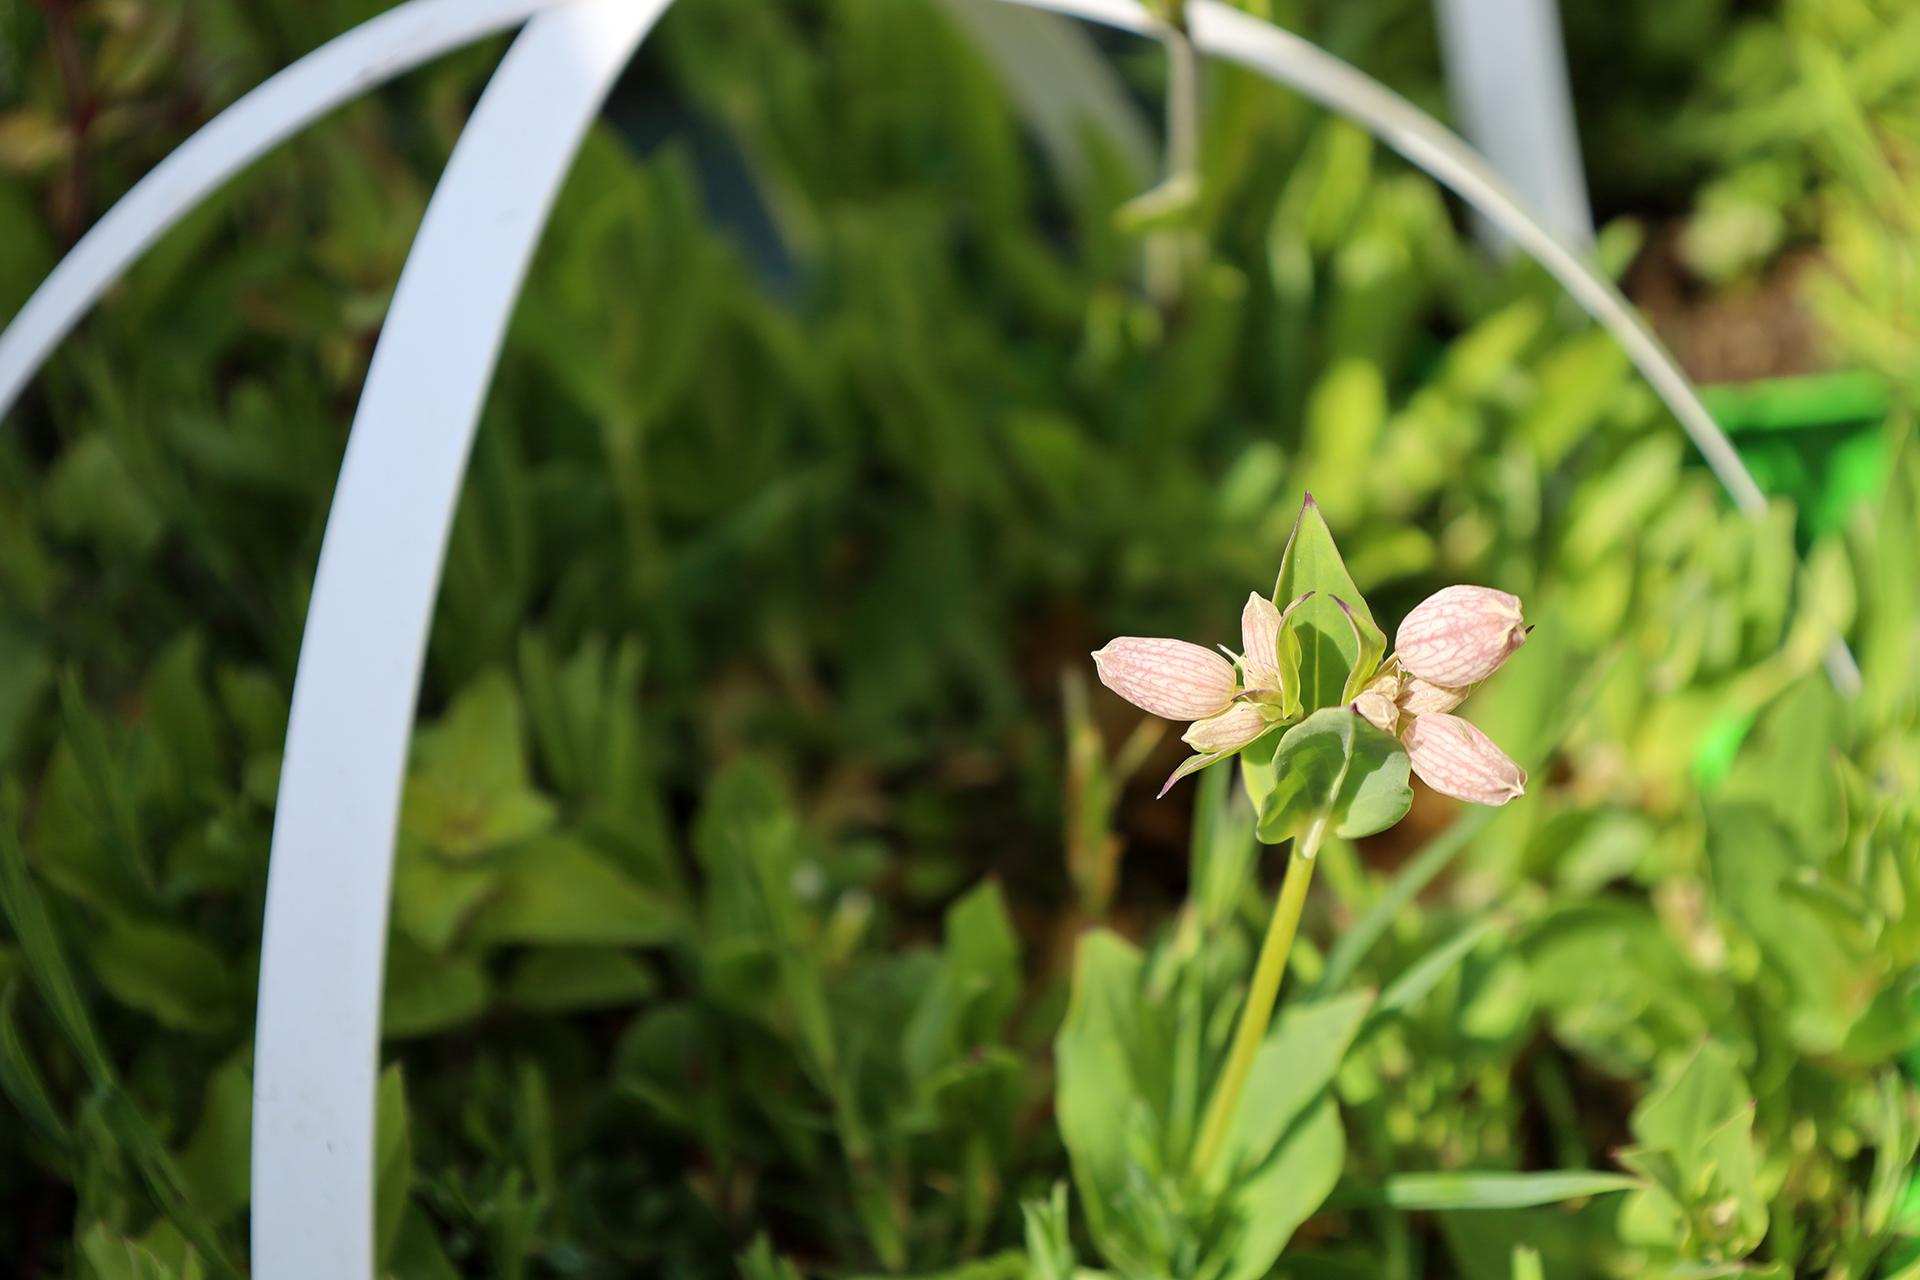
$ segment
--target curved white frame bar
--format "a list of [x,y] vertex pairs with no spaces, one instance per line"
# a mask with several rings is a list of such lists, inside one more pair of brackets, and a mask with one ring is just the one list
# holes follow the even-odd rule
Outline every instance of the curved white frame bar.
[[236,101],[147,173],[75,245],[0,334],[0,417],[4,415],[54,348],[87,311],[145,250],[226,182],[267,151],[334,108],[442,54],[515,25],[559,0],[411,0],[345,33],[296,61]]
[[[502,336],[555,194],[610,83],[671,0],[577,0],[532,22],[513,45],[476,108],[434,195],[402,275],[369,372],[329,517],[301,650],[276,814],[264,929],[256,1047],[253,1152],[253,1267],[262,1280],[334,1280],[371,1274],[374,1110],[384,947],[398,806],[420,672],[454,506]],[[95,227],[0,335],[0,413],[90,304],[132,260],[210,192],[262,152],[343,100],[456,46],[503,28],[560,0],[410,0],[299,61],[237,102],[149,175]],[[1305,41],[1216,0],[1191,0],[1190,33],[1200,51],[1237,62],[1357,120],[1472,204],[1539,260],[1616,338],[1666,402],[1745,514],[1763,515],[1766,500],[1675,364],[1619,292],[1554,235],[1472,148],[1388,89]],[[1134,0],[1007,0],[1150,35],[1151,18]],[[1858,687],[1858,671],[1838,637],[1828,664],[1841,688]]]
[[1570,244],[1589,247],[1593,240],[1591,207],[1584,174],[1557,0],[1434,0],[1454,114],[1470,143],[1540,211],[1549,225]]
[[436,189],[401,276],[366,381],[325,532],[298,665],[275,821],[264,920],[255,1052],[252,1191],[253,1271],[262,1280],[338,1280],[371,1272],[375,1113],[383,970],[394,840],[419,678],[447,538],[474,430],[526,268],[579,144],[615,78],[670,0],[587,0],[540,15],[516,39],[477,105]]

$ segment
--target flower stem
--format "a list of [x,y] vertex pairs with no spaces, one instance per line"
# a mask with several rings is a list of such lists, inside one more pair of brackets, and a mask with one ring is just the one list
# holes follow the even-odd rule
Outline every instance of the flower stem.
[[1256,963],[1255,971],[1228,1056],[1210,1100],[1189,1172],[1196,1180],[1204,1177],[1220,1152],[1258,1050],[1269,1025],[1299,921],[1326,821],[1316,818],[1305,834],[1295,840],[1286,876]]

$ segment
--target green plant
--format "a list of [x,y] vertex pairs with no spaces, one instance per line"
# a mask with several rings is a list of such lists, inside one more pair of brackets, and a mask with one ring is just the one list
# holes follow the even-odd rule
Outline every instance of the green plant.
[[[1912,106],[1901,15],[1857,8],[1840,35],[1866,149],[1807,151],[1817,187],[1788,222],[1835,265],[1818,298],[1839,363],[1875,371],[1889,391],[1880,483],[1797,554],[1791,507],[1756,529],[1730,511],[1618,352],[1529,268],[1477,259],[1437,190],[1349,126],[1227,69],[1206,71],[1195,259],[1175,302],[1151,294],[1117,207],[1136,194],[1095,145],[1083,186],[1037,166],[991,66],[934,7],[891,0],[686,0],[633,82],[667,86],[763,196],[801,282],[783,298],[708,216],[713,154],[681,140],[645,155],[597,129],[563,195],[505,349],[450,547],[408,783],[389,976],[379,1230],[388,1275],[1066,1274],[1096,1256],[1116,1269],[1322,1276],[1694,1274],[1704,1266],[1889,1275],[1909,1260],[1916,816],[1915,535],[1920,529],[1907,213],[1896,195]],[[276,154],[153,253],[60,353],[0,434],[0,770],[12,779],[0,963],[0,1252],[34,1275],[209,1274],[243,1257],[253,964],[286,701],[331,481],[390,283],[497,42],[413,75]],[[1526,796],[1464,816],[1416,781],[1409,818],[1381,836],[1323,835],[1281,982],[1289,999],[1258,1044],[1212,1192],[1188,1167],[1282,885],[1228,764],[1152,802],[1179,756],[1102,689],[1056,724],[1060,672],[1110,635],[1220,635],[1279,560],[1308,488],[1383,633],[1444,582],[1483,582],[1524,598],[1537,631],[1463,711],[1530,771]],[[0,5],[0,137],[63,143],[0,151],[0,312],[16,306],[69,236],[211,108],[363,15],[367,5]],[[1373,1],[1278,15],[1438,105],[1423,6]],[[1678,114],[1595,189],[1659,189],[1650,210],[1688,205],[1692,114]],[[1864,695],[1836,698],[1816,664],[1836,626],[1862,659]],[[1741,14],[1779,48],[1840,20],[1796,7]],[[1619,108],[1725,89],[1617,73]],[[1161,54],[1119,46],[1116,64],[1151,100]],[[1621,221],[1599,243],[1617,272],[1641,238]],[[1640,50],[1621,67],[1696,65]]]

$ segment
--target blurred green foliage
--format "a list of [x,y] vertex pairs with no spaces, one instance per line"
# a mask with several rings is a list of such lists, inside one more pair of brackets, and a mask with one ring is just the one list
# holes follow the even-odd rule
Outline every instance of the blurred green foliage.
[[[1872,371],[1891,394],[1870,493],[1824,518],[1802,559],[1790,503],[1756,526],[1733,514],[1644,384],[1536,269],[1479,259],[1446,197],[1351,126],[1223,67],[1208,73],[1200,256],[1169,306],[1151,302],[1112,210],[1134,194],[1101,152],[1079,187],[1041,167],[991,67],[937,7],[904,0],[685,0],[631,75],[671,91],[737,146],[803,283],[781,300],[711,222],[696,153],[673,141],[643,159],[608,129],[587,140],[510,331],[450,544],[400,834],[389,959],[377,1222],[382,1272],[396,1277],[830,1274],[1342,1276],[1891,1275],[1913,1264],[1916,1101],[1902,1066],[1920,1043],[1920,446],[1915,445],[1920,24],[1897,3],[1566,5],[1574,48],[1624,50],[1600,81],[1575,66],[1602,199],[1658,215],[1682,209],[1698,288],[1732,293],[1798,247],[1824,263],[1803,284],[1838,366]],[[0,1091],[0,1250],[22,1276],[198,1278],[244,1268],[251,1016],[272,805],[306,595],[345,434],[386,301],[438,170],[501,48],[496,40],[403,78],[277,151],[155,249],[60,351],[0,433]],[[1223,767],[1149,802],[1177,755],[1105,693],[1071,694],[1089,650],[1116,633],[1228,639],[1246,591],[1263,590],[1308,487],[1385,626],[1437,584],[1476,580],[1523,595],[1537,632],[1468,710],[1535,773],[1529,796],[1483,818],[1424,795],[1394,833],[1328,845],[1285,1000],[1235,1132],[1232,1185],[1197,1213],[1173,1178],[1268,912],[1252,818]],[[72,238],[190,128],[272,70],[383,6],[371,0],[27,3],[0,4],[0,314],[11,314]],[[1275,12],[1437,109],[1442,100],[1424,3],[1376,0]],[[1859,655],[1865,692],[1842,699],[1818,666],[1835,627]],[[1162,76],[1151,46],[1116,42],[1116,60],[1148,103]],[[1640,229],[1617,221],[1601,235],[1602,263],[1624,269]]]

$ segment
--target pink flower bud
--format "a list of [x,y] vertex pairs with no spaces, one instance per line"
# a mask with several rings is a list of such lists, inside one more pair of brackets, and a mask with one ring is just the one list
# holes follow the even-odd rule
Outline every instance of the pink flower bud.
[[1250,593],[1242,615],[1243,662],[1247,688],[1277,690],[1280,686],[1278,650],[1278,642],[1282,621],[1281,611],[1270,600],[1255,593]]
[[1397,698],[1398,709],[1404,714],[1411,716],[1452,711],[1464,699],[1469,691],[1465,688],[1448,688],[1413,676],[1406,681]]
[[1093,653],[1101,681],[1116,693],[1152,715],[1175,721],[1199,720],[1218,715],[1231,705],[1237,688],[1233,666],[1215,652],[1177,639],[1120,637]]
[[1208,754],[1225,751],[1236,751],[1250,743],[1268,729],[1269,723],[1258,705],[1245,702],[1236,702],[1224,713],[1193,723],[1182,740],[1198,752]]
[[1407,615],[1396,636],[1396,655],[1405,672],[1445,688],[1462,688],[1489,677],[1526,638],[1520,599],[1510,594],[1479,586],[1455,585],[1434,593]]
[[1435,790],[1461,800],[1497,807],[1524,793],[1527,774],[1475,726],[1462,718],[1442,713],[1430,713],[1414,718],[1401,735],[1414,772]]

